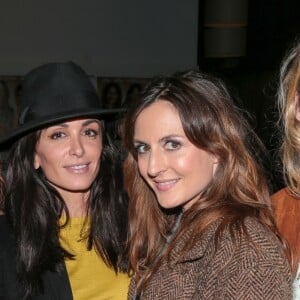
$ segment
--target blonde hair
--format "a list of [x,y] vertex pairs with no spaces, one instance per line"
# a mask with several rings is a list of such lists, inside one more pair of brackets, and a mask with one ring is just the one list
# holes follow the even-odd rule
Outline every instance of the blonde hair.
[[286,56],[282,63],[280,71],[280,80],[278,92],[278,102],[280,113],[280,122],[282,123],[284,134],[281,149],[284,177],[286,183],[294,195],[300,196],[300,122],[296,118],[296,113],[298,108],[299,102],[296,100],[299,94],[300,84],[300,41],[298,41],[297,45],[292,48]]

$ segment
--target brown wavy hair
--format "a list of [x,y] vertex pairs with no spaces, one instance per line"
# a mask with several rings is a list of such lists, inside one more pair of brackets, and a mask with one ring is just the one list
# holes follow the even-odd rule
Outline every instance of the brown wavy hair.
[[[195,71],[188,71],[167,76],[154,78],[146,87],[140,98],[127,114],[124,120],[122,130],[123,141],[128,152],[124,167],[125,177],[125,183],[129,196],[129,223],[131,236],[130,257],[130,262],[136,277],[138,288],[142,289],[157,267],[161,258],[168,256],[173,245],[188,229],[194,237],[200,237],[207,227],[218,220],[219,224],[215,241],[217,246],[219,237],[226,227],[238,238],[241,234],[248,234],[243,222],[248,217],[253,217],[270,229],[280,238],[276,228],[271,207],[268,183],[258,152],[263,146],[249,125],[242,113],[234,104],[224,84],[219,80]],[[135,122],[141,111],[155,102],[161,100],[168,101],[175,107],[179,114],[185,134],[194,145],[218,157],[218,165],[214,177],[201,194],[201,198],[190,208],[183,213],[180,226],[170,243],[165,243],[171,228],[175,221],[178,214],[176,210],[172,211],[162,209],[157,202],[154,194],[138,172],[137,155],[133,142]],[[195,238],[183,250],[188,251],[193,245]]]

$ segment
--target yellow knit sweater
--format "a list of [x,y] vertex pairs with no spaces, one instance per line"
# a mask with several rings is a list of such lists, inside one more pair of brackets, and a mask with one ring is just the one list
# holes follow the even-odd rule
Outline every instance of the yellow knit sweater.
[[74,259],[65,259],[66,266],[70,281],[74,300],[123,300],[127,299],[127,295],[129,282],[129,277],[125,274],[116,274],[113,269],[108,267],[94,249],[88,252],[86,245],[86,240],[82,239],[85,228],[83,229],[84,218],[71,218],[69,224],[65,227],[61,229],[60,236],[60,241],[62,246],[71,253],[75,255]]

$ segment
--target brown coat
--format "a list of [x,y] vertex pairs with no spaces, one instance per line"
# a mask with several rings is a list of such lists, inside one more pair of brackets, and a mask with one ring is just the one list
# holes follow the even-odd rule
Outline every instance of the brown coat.
[[296,271],[300,257],[300,199],[295,197],[289,193],[288,189],[284,188],[279,191],[272,196],[272,203],[274,208],[277,225],[279,230],[282,235],[288,242],[290,246],[292,252],[294,271]]
[[[213,255],[216,224],[210,227],[205,234],[188,253],[179,259],[183,246],[190,241],[190,233],[185,234],[184,238],[178,243],[172,251],[169,266],[165,261],[151,278],[140,299],[163,300],[182,300],[186,299],[221,300],[227,299],[244,300],[284,300],[291,299],[291,274],[290,267],[284,254],[281,245],[272,233],[255,220],[249,219],[246,223],[247,230],[252,243],[242,236],[240,247],[235,247],[234,242],[228,231],[224,232],[215,255]],[[134,299],[135,283],[133,276],[129,292],[129,299]]]

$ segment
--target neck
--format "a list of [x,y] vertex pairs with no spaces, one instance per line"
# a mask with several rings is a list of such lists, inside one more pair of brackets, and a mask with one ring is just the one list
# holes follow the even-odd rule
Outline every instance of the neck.
[[86,206],[89,195],[89,192],[75,193],[67,193],[61,192],[62,197],[69,211],[70,218],[71,217],[81,217],[86,215]]

